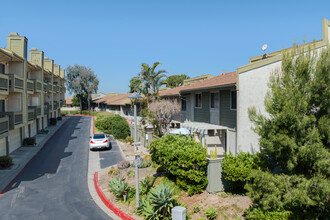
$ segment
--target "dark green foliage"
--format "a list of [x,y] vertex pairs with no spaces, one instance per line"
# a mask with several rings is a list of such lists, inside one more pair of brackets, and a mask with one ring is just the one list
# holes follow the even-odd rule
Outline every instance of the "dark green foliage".
[[171,88],[181,86],[183,85],[183,81],[187,79],[190,79],[190,77],[184,74],[180,74],[182,75],[172,75],[167,77],[166,82],[166,86]]
[[25,138],[23,141],[23,145],[26,146],[34,146],[36,143],[36,138],[34,137],[28,137],[30,138]]
[[49,119],[50,121],[50,125],[56,125],[57,123],[57,119],[55,118],[51,118]]
[[122,117],[118,115],[114,115],[110,116],[98,117],[95,122],[95,126],[100,130],[108,134],[112,134],[113,135],[115,139],[124,139],[128,136],[130,135],[130,129],[128,124],[126,120]]
[[147,177],[140,181],[140,184],[139,191],[141,195],[145,195],[148,194],[148,193],[153,185],[155,181],[155,178],[148,176]]
[[60,117],[57,117],[57,120],[62,120],[62,119],[61,115]]
[[207,168],[207,153],[205,148],[203,148],[202,144],[194,142],[188,137],[180,135],[175,136],[167,135],[155,140],[151,142],[150,147],[150,152],[152,156],[152,161],[158,164],[165,169],[175,177],[178,185],[183,188],[187,190],[190,195],[201,192],[205,188],[207,184],[206,170]]
[[41,129],[41,130],[37,132],[40,134],[46,134],[50,131],[46,129]]
[[223,162],[221,164],[222,170],[224,174],[225,179],[228,181],[229,188],[232,192],[236,193],[240,193],[244,192],[244,186],[246,182],[246,181],[250,180],[250,174],[252,170],[258,168],[257,161],[258,156],[243,152],[238,153],[236,156],[233,156],[231,152],[228,154],[225,153]]
[[261,209],[257,208],[251,208],[246,211],[246,219],[253,220],[284,220],[289,219],[292,214],[290,211],[281,210],[275,211],[262,211]]
[[216,218],[218,214],[214,207],[209,207],[206,211],[206,217],[211,220],[212,220]]
[[1,156],[0,159],[0,168],[6,168],[10,167],[13,163],[12,162],[12,158],[9,156]]
[[257,113],[254,108],[249,110],[250,119],[254,122],[256,132],[260,137],[259,143],[260,147],[260,156],[266,163],[267,167],[266,172],[260,171],[254,171],[251,177],[250,183],[246,184],[247,193],[255,204],[256,211],[252,210],[251,213],[256,213],[283,212],[289,211],[293,219],[324,219],[330,216],[329,209],[330,186],[329,145],[330,121],[330,92],[329,88],[330,82],[330,48],[322,51],[318,58],[316,52],[308,52],[296,49],[290,54],[284,54],[282,62],[282,73],[277,73],[271,78],[269,86],[271,90],[267,95],[265,101],[265,108],[269,115],[265,116]]
[[61,113],[61,115],[74,114],[72,115],[77,114],[79,114],[79,111],[77,110],[66,111],[68,110],[62,110]]

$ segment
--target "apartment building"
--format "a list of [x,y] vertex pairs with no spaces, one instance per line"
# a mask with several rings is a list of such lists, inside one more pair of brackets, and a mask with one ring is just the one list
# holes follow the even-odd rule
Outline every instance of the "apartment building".
[[22,145],[24,138],[35,136],[40,130],[46,128],[49,124],[50,118],[55,118],[60,116],[60,107],[64,105],[65,85],[65,71],[51,59],[44,57],[44,52],[33,48],[28,53],[28,39],[16,33],[11,33],[7,39],[7,49],[0,48],[0,156],[8,155]]

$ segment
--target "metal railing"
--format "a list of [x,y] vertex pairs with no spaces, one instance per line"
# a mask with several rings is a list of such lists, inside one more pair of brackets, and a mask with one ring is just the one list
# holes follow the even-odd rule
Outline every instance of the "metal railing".
[[43,83],[44,85],[44,92],[48,92],[48,83]]
[[0,135],[1,135],[9,131],[9,118],[8,116],[4,116],[0,118]]
[[0,91],[3,91],[8,92],[9,90],[9,79],[8,75],[2,74],[0,74]]
[[33,109],[34,113],[34,117],[40,116],[41,114],[41,106],[30,106],[28,107],[29,111],[31,109]]
[[49,81],[48,84],[48,92],[53,92],[53,86]]
[[9,80],[9,90],[12,92],[23,92],[24,83],[24,79],[21,77],[15,74],[8,74]]
[[48,114],[49,112],[49,103],[44,103],[44,114]]
[[30,80],[27,80],[27,91],[32,92],[34,92],[34,81]]
[[42,86],[42,82],[38,80],[34,80],[34,86],[35,84],[34,91],[37,92],[41,92]]
[[0,115],[3,116],[8,116],[9,118],[9,129],[14,129],[16,124],[17,125],[24,123],[23,122],[23,116],[22,112],[1,112]]
[[34,108],[30,108],[29,110],[28,108],[28,121],[34,120],[35,118],[35,109]]

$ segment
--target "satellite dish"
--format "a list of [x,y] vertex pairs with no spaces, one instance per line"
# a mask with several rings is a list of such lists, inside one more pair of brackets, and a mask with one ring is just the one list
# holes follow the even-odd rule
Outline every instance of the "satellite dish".
[[267,48],[267,44],[264,44],[261,49],[265,52],[265,51]]

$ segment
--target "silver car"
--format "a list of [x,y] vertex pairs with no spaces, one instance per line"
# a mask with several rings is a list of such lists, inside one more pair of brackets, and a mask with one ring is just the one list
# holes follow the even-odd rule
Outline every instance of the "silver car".
[[110,149],[111,146],[109,136],[104,134],[94,134],[90,139],[89,146],[90,150],[101,149]]

